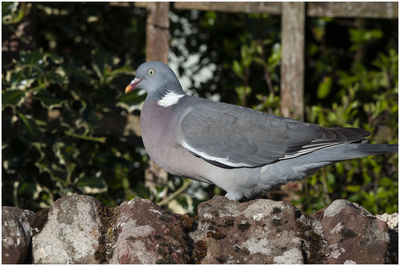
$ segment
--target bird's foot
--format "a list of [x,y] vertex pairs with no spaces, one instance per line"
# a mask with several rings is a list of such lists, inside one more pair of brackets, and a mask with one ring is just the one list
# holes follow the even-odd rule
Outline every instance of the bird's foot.
[[229,200],[238,201],[243,197],[237,194],[229,193],[228,193],[224,195],[226,196],[225,197],[229,199]]
[[257,199],[268,198],[265,193],[266,192],[258,192],[260,193],[256,193],[249,195],[246,196],[237,194],[229,193],[228,193],[224,196],[226,197],[230,200],[238,201],[241,202],[245,202]]

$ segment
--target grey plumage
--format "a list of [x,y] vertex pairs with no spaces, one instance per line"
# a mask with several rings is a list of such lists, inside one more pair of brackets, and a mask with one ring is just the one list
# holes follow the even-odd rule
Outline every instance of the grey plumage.
[[169,67],[159,62],[143,63],[138,69],[136,77],[126,89],[127,93],[136,88],[145,90],[147,94],[141,115],[141,128],[144,145],[151,158],[159,165],[172,174],[189,177],[198,180],[215,184],[227,191],[227,197],[236,200],[268,189],[272,186],[304,178],[322,167],[339,161],[371,155],[397,152],[397,144],[369,144],[363,143],[370,132],[356,128],[323,128],[316,125],[263,113],[239,106],[211,101],[202,98],[185,95],[177,78]]

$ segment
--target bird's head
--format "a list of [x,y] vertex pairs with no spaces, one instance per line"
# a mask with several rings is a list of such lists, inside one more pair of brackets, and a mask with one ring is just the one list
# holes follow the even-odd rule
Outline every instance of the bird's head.
[[135,77],[125,89],[125,93],[129,93],[135,89],[141,89],[147,91],[147,96],[156,100],[160,100],[167,94],[171,92],[180,95],[184,95],[184,93],[178,79],[172,70],[168,66],[161,62],[147,62],[142,64],[137,68]]

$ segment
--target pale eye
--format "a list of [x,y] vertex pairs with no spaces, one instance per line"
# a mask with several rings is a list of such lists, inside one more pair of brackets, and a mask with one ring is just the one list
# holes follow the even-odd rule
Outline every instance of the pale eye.
[[152,76],[155,74],[155,70],[154,69],[150,69],[148,72],[149,75]]

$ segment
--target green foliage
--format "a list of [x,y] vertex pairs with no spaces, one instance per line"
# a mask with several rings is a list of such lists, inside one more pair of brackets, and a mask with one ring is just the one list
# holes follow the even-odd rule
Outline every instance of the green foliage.
[[327,97],[328,96],[331,89],[332,83],[332,78],[328,76],[325,76],[322,81],[318,87],[318,91],[317,95],[319,99],[322,99]]
[[278,68],[280,61],[280,44],[271,38],[270,39],[251,41],[249,45],[246,39],[242,39],[241,56],[240,60],[234,60],[232,64],[232,68],[235,73],[242,81],[244,85],[237,86],[235,90],[239,100],[238,104],[245,106],[247,105],[247,98],[252,94],[252,88],[249,86],[250,82],[250,74],[253,70],[251,66],[263,68],[263,74],[265,85],[262,87],[266,87],[266,92],[256,94],[256,99],[260,102],[252,108],[261,111],[265,111],[279,115],[279,97],[275,94],[279,94],[279,68]]
[[[361,62],[360,57],[356,55],[352,57],[354,61],[346,68],[334,70],[324,66],[325,71],[321,71],[321,77],[326,71],[331,76],[325,76],[318,87],[317,94],[318,98],[324,99],[329,95],[333,96],[333,100],[324,105],[320,103],[308,105],[306,109],[307,121],[326,127],[342,126],[363,128],[373,133],[369,139],[369,143],[397,143],[398,113],[398,57],[396,48],[389,48],[387,52],[373,51],[374,58],[369,62]],[[345,198],[360,204],[373,213],[392,213],[398,211],[398,181],[397,154],[393,155],[371,156],[366,158],[342,162],[326,168],[304,181],[306,189],[300,193],[300,199],[295,203],[301,203],[308,212],[313,212],[328,205],[336,198]],[[350,42],[349,51],[362,50],[369,48],[373,39],[383,38],[383,30],[349,29]],[[331,94],[332,88],[335,88],[335,94]]]
[[356,51],[360,49],[365,43],[375,39],[379,39],[383,36],[383,32],[379,30],[375,30],[355,29],[351,29],[349,30],[350,34],[350,38],[352,43],[352,45],[350,48],[351,51]]
[[[2,104],[4,137],[3,142],[3,199],[4,204],[19,206],[32,209],[48,207],[59,197],[73,193],[93,194],[106,203],[114,205],[140,194],[141,189],[129,186],[128,176],[140,175],[141,169],[147,158],[136,151],[130,140],[122,135],[116,136],[107,134],[101,124],[102,119],[108,116],[124,119],[124,107],[140,103],[144,97],[136,94],[125,96],[122,89],[134,72],[129,60],[125,60],[117,53],[107,51],[105,46],[101,46],[97,43],[93,43],[93,48],[89,45],[78,50],[70,50],[66,53],[53,49],[43,49],[21,50],[17,58],[6,68],[3,77]],[[70,43],[64,43],[56,38],[62,38],[56,31],[74,31],[82,25],[57,24],[44,30],[46,36],[54,36],[51,46],[66,49]],[[61,20],[69,18],[64,11],[74,5],[60,6],[56,4],[39,4],[34,6],[38,13],[44,16],[48,13],[55,15]],[[10,13],[5,16],[13,17],[21,11],[17,8],[8,8],[7,4],[3,3]],[[46,48],[47,38],[35,40],[42,46]],[[93,10],[94,6],[85,6],[84,11]],[[97,6],[97,11],[103,12],[104,6]],[[134,160],[141,163],[137,165],[133,164]],[[98,33],[94,29],[91,34]],[[87,34],[87,38],[94,37]]]
[[26,10],[22,8],[18,8],[18,3],[14,2],[6,2],[2,3],[2,23],[7,25],[8,24],[13,24],[21,22],[25,15],[26,11]]
[[[78,70],[70,71],[71,68],[65,67],[63,58],[50,53],[46,53],[41,50],[31,52],[21,51],[18,61],[14,62],[6,77],[3,81],[2,102],[3,113],[7,114],[2,122],[7,128],[16,130],[19,134],[7,138],[3,145],[3,153],[4,171],[21,180],[20,186],[15,187],[16,200],[21,201],[27,197],[36,200],[40,200],[40,207],[48,206],[53,202],[55,197],[77,192],[94,194],[107,191],[107,185],[102,175],[102,170],[88,169],[86,164],[94,164],[102,159],[96,156],[96,151],[107,141],[105,136],[95,136],[94,131],[95,124],[99,119],[94,112],[103,108],[98,102],[98,108],[90,109],[90,99],[84,96],[84,92],[79,90],[72,90],[73,83],[70,79],[79,78]],[[116,76],[117,69],[120,72],[126,68],[113,69],[103,62],[101,76],[98,82],[91,82],[92,88],[98,88],[105,84],[109,84]],[[93,64],[93,70],[88,70],[84,75],[99,75],[97,64]],[[32,174],[24,172],[33,170],[37,176],[28,182],[21,182]],[[26,170],[20,164],[27,160],[33,162]],[[21,150],[23,154],[12,152],[15,150]],[[85,113],[86,117],[81,115]]]

